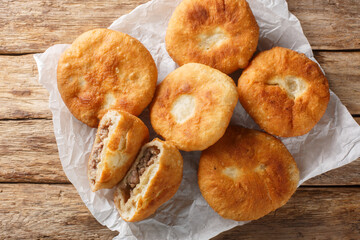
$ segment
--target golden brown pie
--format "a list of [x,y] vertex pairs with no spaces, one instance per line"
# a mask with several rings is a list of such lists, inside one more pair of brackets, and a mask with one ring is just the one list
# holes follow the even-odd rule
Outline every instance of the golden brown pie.
[[248,4],[245,0],[233,0],[229,1],[217,0],[183,0],[175,10],[169,22],[166,34],[166,49],[175,62],[181,65],[192,62],[201,63],[210,66],[228,74],[240,68],[245,68],[248,64],[257,47],[259,35],[259,28],[251,10]]
[[267,132],[282,137],[291,137],[303,135],[310,131],[322,117],[326,110],[330,95],[328,82],[324,75],[317,64],[309,59],[303,54],[298,53],[289,49],[276,47],[268,51],[262,52],[255,57],[247,68],[243,72],[238,81],[238,90],[240,102],[245,109],[258,125]]
[[58,63],[57,72],[57,76],[58,88],[62,98],[71,113],[79,120],[91,127],[96,128],[100,120],[107,110],[114,109],[126,111],[134,115],[139,115],[143,110],[151,101],[155,90],[157,79],[157,70],[153,59],[148,50],[136,39],[126,34],[108,29],[96,29],[86,32],[78,37],[68,49],[62,54]]
[[299,181],[299,172],[296,164],[293,158],[281,141],[266,133],[237,126],[230,126],[223,137],[215,144],[204,151],[203,152],[200,159],[198,173],[198,181],[201,193],[210,206],[222,217],[239,221],[245,221],[258,219],[284,205],[290,198],[295,191]]
[[229,123],[235,107],[238,101],[238,97],[234,81],[228,76],[220,71],[205,65],[196,63],[190,63],[182,66],[169,74],[157,88],[154,98],[150,108],[150,115],[151,123],[155,131],[169,141],[173,142],[178,149],[188,151],[203,150],[215,143],[224,133]]

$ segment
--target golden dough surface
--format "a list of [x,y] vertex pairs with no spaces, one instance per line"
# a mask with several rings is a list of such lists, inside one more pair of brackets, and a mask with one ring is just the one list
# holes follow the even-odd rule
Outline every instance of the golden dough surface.
[[57,74],[58,89],[64,102],[72,114],[79,120],[91,127],[97,127],[100,119],[108,109],[114,109],[126,111],[134,115],[139,115],[143,110],[151,101],[155,90],[157,79],[157,71],[156,66],[149,51],[136,39],[126,34],[108,29],[96,29],[84,33],[76,39],[70,47],[62,54],[58,63]]
[[218,0],[183,0],[175,10],[169,22],[165,39],[167,51],[174,61],[180,65],[192,62],[201,63],[210,66],[228,74],[240,68],[246,67],[253,54],[256,50],[259,36],[259,28],[251,10],[248,4],[245,0],[232,0],[228,1]]
[[230,126],[222,138],[215,144],[204,151],[203,152],[200,159],[198,173],[198,181],[201,193],[210,206],[222,217],[239,221],[245,221],[258,219],[284,205],[290,198],[295,191],[299,180],[299,171],[293,158],[281,141],[266,133],[237,126]]
[[322,117],[326,110],[330,97],[328,81],[317,64],[309,59],[303,54],[298,53],[289,49],[278,47],[272,49],[258,54],[243,72],[238,81],[238,90],[240,102],[245,109],[258,125],[268,133],[282,137],[291,137],[303,135],[310,131]]
[[203,150],[215,143],[224,133],[229,123],[238,98],[235,85],[232,79],[223,73],[206,65],[195,63],[190,63],[182,66],[169,74],[157,88],[154,98],[150,108],[150,119],[154,130],[168,141],[172,141],[179,149],[187,151]]

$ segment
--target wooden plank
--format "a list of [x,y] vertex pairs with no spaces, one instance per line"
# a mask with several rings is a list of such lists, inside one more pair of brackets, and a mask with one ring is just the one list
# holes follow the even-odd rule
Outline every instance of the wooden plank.
[[360,66],[360,52],[326,52],[318,51],[314,53],[315,57],[320,64],[323,68],[325,72],[329,82],[330,88],[335,92],[342,102],[348,109],[352,114],[360,114]]
[[[83,203],[72,185],[22,184],[0,184],[0,238],[33,239],[49,238],[54,239],[109,239],[116,235],[116,232],[112,232],[105,227],[96,222]],[[358,206],[360,197],[360,188],[300,188],[285,206],[259,220],[250,223],[233,229],[221,234],[213,239],[239,239],[240,235],[242,239],[309,239],[319,235],[323,239],[360,239],[359,223],[360,219],[360,210]]]
[[341,186],[348,185],[346,186],[353,185],[360,185],[360,176],[359,172],[360,166],[360,158],[349,164],[333,170],[327,172],[308,180],[301,185],[304,186]]
[[[94,28],[103,27],[108,27],[114,20],[130,11],[140,4],[147,2],[147,0],[130,0],[126,1],[110,0],[106,1],[98,0],[90,0],[85,2],[81,0],[71,1],[67,0],[57,1],[34,0],[30,1],[22,0],[16,1],[4,0],[0,2],[0,11],[3,15],[0,19],[0,34],[7,38],[0,38],[0,54],[12,54],[42,52],[50,46],[59,43],[70,43],[81,33]],[[289,9],[300,19],[305,34],[308,38],[314,49],[360,49],[360,5],[357,0],[288,0]]]
[[[64,173],[59,159],[51,120],[41,120],[0,121],[0,136],[5,136],[0,139],[0,182],[24,182],[47,183],[69,183]],[[360,167],[360,159],[352,163],[343,167],[326,173],[320,176],[310,180],[303,184],[306,186],[319,185],[360,185],[360,175],[358,171]]]
[[32,54],[28,55],[20,56],[0,56],[0,81],[0,119],[46,118],[51,118],[51,114],[48,101],[49,95],[45,88],[42,87],[38,82],[38,73],[36,64]]
[[0,121],[0,136],[4,136],[0,138],[0,182],[42,182],[65,183],[69,183],[63,171],[59,158],[51,120],[30,120],[28,121]]
[[111,0],[104,1],[100,0],[93,0],[87,1],[77,0],[73,1],[67,0],[58,1],[52,0],[34,0],[30,1],[24,0],[16,1],[6,0],[0,2],[0,11],[3,15],[0,19],[0,32],[2,36],[6,36],[6,38],[0,38],[0,54],[19,53],[27,53],[42,52],[52,45],[60,43],[70,43],[80,34],[88,30],[101,27],[106,28],[115,20],[119,17],[129,12],[139,5],[148,1],[146,0],[129,0],[125,1]]
[[[51,118],[51,113],[48,107],[48,93],[38,82],[38,78],[37,69],[35,61],[31,55],[26,55],[22,56],[0,56],[0,69],[5,70],[0,72],[0,119],[49,118]],[[360,62],[360,52],[315,52],[316,57],[325,70],[330,83],[331,88],[339,97],[352,114],[360,114],[360,101],[355,101],[360,98],[360,72],[359,64]],[[21,71],[18,69],[21,65]]]
[[0,184],[0,239],[101,239],[111,239],[118,234],[111,231],[107,228],[99,224],[89,211],[81,200],[74,187],[68,184],[64,185],[58,184],[54,185],[40,184]]
[[334,50],[341,49],[360,49],[360,5],[358,0],[288,0],[289,10],[300,20],[303,30],[313,49],[321,50],[322,49]]

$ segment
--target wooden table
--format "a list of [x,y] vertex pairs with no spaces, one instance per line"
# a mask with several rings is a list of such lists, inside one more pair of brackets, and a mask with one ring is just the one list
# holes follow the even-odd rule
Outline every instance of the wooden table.
[[[60,163],[52,127],[51,114],[48,107],[48,93],[38,82],[38,74],[33,54],[42,52],[52,45],[59,43],[70,43],[82,32],[98,27],[107,27],[120,16],[127,13],[147,0],[91,0],[87,1],[23,0],[16,1],[2,0],[0,4],[0,147],[0,239],[41,239],[45,238],[78,239],[110,239],[117,234],[100,225],[91,215],[64,174]],[[359,171],[360,159],[350,164],[305,182],[285,206],[263,218],[241,227],[236,228],[219,235],[216,239],[360,239],[360,176]],[[360,0],[288,0],[289,8],[301,21],[304,31],[314,50],[316,58],[325,70],[332,89],[340,98],[359,123],[360,117]]]

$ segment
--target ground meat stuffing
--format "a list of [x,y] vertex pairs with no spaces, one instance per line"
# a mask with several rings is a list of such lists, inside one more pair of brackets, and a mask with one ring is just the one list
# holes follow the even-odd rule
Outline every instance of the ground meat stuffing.
[[92,155],[91,157],[92,157],[90,161],[89,168],[91,179],[91,181],[94,185],[96,178],[96,172],[98,163],[101,161],[101,153],[104,146],[104,142],[103,144],[104,139],[108,137],[109,132],[109,128],[111,124],[111,122],[110,120],[101,126],[101,128],[98,133],[99,139],[100,140],[95,140],[98,142],[95,142]]
[[130,194],[130,193],[140,181],[140,176],[145,172],[146,168],[153,164],[155,160],[160,152],[160,150],[155,146],[151,146],[144,151],[143,155],[137,164],[135,169],[130,170],[130,172],[127,178],[122,187],[127,193],[127,198],[129,198]]

